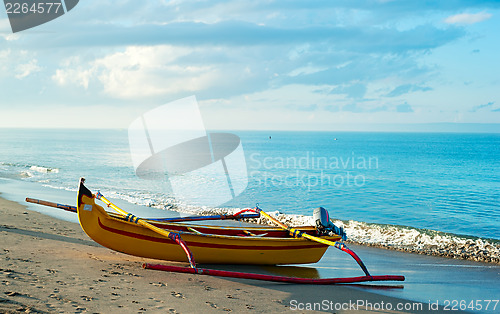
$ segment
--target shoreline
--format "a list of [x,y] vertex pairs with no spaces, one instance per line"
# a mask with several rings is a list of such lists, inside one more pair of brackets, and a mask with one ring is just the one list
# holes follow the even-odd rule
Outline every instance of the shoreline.
[[[100,246],[85,235],[78,224],[60,220],[29,210],[21,204],[4,199],[0,196],[0,214],[3,218],[0,224],[0,236],[3,247],[1,252],[0,267],[0,312],[30,311],[35,313],[56,312],[109,312],[125,309],[129,312],[147,313],[166,312],[176,313],[189,312],[264,312],[283,313],[292,310],[306,310],[316,304],[327,305],[324,301],[330,301],[330,306],[351,304],[351,308],[337,310],[334,306],[326,309],[340,313],[351,311],[353,304],[391,305],[392,310],[383,312],[389,313],[412,312],[395,310],[398,304],[422,304],[422,313],[429,312],[428,304],[377,294],[366,284],[362,289],[345,285],[329,286],[311,286],[274,283],[240,279],[227,279],[207,276],[161,272],[143,269],[140,265],[144,262],[159,263],[156,261],[122,254]],[[370,312],[370,308],[359,306],[356,310]],[[326,310],[322,306],[316,310]]]

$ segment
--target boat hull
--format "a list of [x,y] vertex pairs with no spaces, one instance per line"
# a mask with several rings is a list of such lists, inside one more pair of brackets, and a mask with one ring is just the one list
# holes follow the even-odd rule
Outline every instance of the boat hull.
[[[192,224],[183,227],[187,230],[193,230],[193,232],[180,231],[182,224],[173,224],[163,223],[162,228],[168,230],[170,225],[173,232],[179,233],[193,254],[195,262],[205,264],[258,264],[267,265],[290,264],[305,264],[319,261],[329,246],[300,238],[255,236],[249,235],[241,236],[237,235],[209,234],[213,226],[193,225]],[[180,262],[188,262],[185,252],[179,245],[168,238],[135,223],[126,221],[117,217],[110,216],[102,207],[95,203],[95,198],[80,190],[78,200],[78,215],[80,224],[88,236],[98,243],[113,250],[127,254],[141,257]],[[231,228],[225,227],[223,233],[232,234],[262,234],[278,232],[280,228]],[[337,241],[340,237],[324,237],[329,240]]]

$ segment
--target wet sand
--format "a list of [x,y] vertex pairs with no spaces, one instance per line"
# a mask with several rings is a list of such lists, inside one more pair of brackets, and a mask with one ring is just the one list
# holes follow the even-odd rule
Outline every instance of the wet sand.
[[[40,313],[110,313],[118,311],[130,313],[206,313],[237,312],[262,313],[303,312],[309,308],[337,313],[352,312],[374,312],[385,313],[416,312],[421,313],[430,312],[428,305],[376,294],[377,289],[366,286],[362,289],[344,285],[332,286],[312,286],[296,285],[163,272],[141,269],[142,262],[158,263],[158,261],[125,255],[100,246],[87,237],[78,224],[60,220],[28,210],[23,205],[0,198],[0,304],[0,313],[17,313],[21,312]],[[406,307],[406,311],[395,310],[399,304]],[[362,304],[370,303],[372,307],[367,307]]]

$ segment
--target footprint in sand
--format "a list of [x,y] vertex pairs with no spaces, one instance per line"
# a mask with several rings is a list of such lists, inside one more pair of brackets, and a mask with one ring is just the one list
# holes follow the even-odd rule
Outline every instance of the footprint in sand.
[[178,293],[178,292],[173,291],[172,290],[171,295],[177,298],[185,299],[185,298],[182,293]]
[[3,293],[6,294],[6,295],[11,297],[16,296],[26,298],[35,298],[28,294],[22,293],[21,293],[13,291],[12,292],[8,291]]
[[8,296],[17,296],[21,294],[17,292],[13,292],[7,291],[8,292],[3,292]]
[[91,301],[94,299],[92,297],[86,296],[79,296],[83,299],[82,300],[87,301]]
[[218,306],[215,304],[211,302],[207,301],[205,303],[207,304],[213,308],[217,308]]
[[163,287],[167,286],[167,284],[160,282],[156,282],[158,283],[149,283],[154,286]]

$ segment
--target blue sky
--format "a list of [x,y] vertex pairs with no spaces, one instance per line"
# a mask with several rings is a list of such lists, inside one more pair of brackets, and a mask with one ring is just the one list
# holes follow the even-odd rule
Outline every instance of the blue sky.
[[12,34],[5,10],[0,10],[0,127],[59,127],[126,128],[140,114],[165,103],[191,95],[197,95],[207,128],[225,129],[352,130],[383,129],[384,125],[399,125],[404,130],[406,125],[439,123],[484,124],[500,123],[500,1],[389,1],[152,1],[100,1],[84,0],[62,17],[32,29]]

